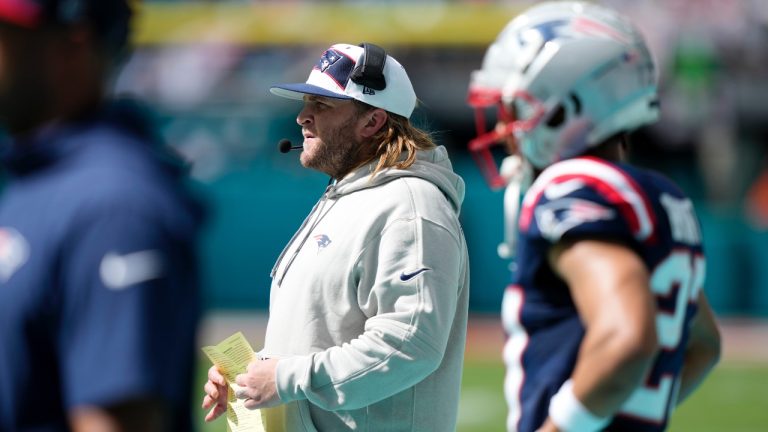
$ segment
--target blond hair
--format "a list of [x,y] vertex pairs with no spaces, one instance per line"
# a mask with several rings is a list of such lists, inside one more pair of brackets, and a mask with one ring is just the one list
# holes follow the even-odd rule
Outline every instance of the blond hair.
[[[429,133],[412,125],[408,118],[387,111],[388,116],[387,121],[371,139],[371,144],[377,148],[371,160],[379,159],[372,173],[372,176],[381,171],[388,168],[406,169],[415,163],[417,151],[433,149],[437,146]],[[362,111],[367,111],[374,107],[354,100]],[[401,153],[407,154],[405,158],[400,160]]]

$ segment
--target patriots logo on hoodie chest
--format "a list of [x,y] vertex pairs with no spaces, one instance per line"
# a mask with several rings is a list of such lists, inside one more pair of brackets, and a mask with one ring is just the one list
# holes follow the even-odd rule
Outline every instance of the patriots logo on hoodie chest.
[[318,234],[313,237],[316,242],[317,246],[317,253],[319,253],[326,248],[332,243],[332,241],[328,235],[324,234]]

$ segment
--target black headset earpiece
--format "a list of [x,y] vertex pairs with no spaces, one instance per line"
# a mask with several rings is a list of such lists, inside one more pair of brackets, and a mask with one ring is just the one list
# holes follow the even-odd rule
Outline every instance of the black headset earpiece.
[[363,43],[358,45],[364,48],[364,54],[350,75],[350,79],[356,83],[370,88],[376,90],[382,90],[386,88],[386,83],[384,75],[384,67],[387,55],[384,49],[372,43]]

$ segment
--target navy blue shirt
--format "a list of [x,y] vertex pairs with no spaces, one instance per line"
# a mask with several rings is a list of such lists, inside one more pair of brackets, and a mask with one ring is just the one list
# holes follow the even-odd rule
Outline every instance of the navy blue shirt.
[[201,208],[182,186],[182,165],[154,139],[149,123],[134,104],[115,102],[92,116],[70,123],[51,126],[24,140],[17,140],[4,149],[3,163],[8,179],[0,197],[0,431],[68,431],[67,410],[82,405],[106,406],[135,398],[151,397],[168,406],[178,431],[191,430],[190,396],[195,354],[195,337],[200,311],[195,243],[202,217]]
[[606,429],[621,431],[660,431],[665,429],[669,414],[675,404],[691,319],[697,310],[696,300],[703,284],[704,262],[699,225],[691,203],[675,185],[660,175],[623,164],[614,164],[599,159],[583,157],[564,161],[551,166],[541,174],[524,198],[519,218],[520,238],[517,251],[518,269],[505,295],[503,309],[504,326],[509,336],[504,355],[508,370],[505,387],[510,409],[509,430],[535,431],[547,417],[550,400],[573,371],[582,339],[585,331],[567,285],[553,271],[546,260],[549,247],[562,240],[597,239],[619,242],[633,249],[643,260],[651,276],[650,283],[658,308],[656,327],[661,348],[648,375],[623,406]]

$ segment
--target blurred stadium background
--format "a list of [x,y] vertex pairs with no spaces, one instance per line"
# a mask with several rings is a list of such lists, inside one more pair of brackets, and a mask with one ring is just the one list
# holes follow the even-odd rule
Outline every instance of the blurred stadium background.
[[[479,67],[485,48],[507,21],[533,2],[508,0],[380,1],[143,1],[136,24],[135,51],[116,83],[117,92],[143,97],[155,106],[163,133],[171,144],[193,161],[194,184],[212,211],[202,244],[206,320],[201,332],[201,345],[215,342],[241,329],[256,347],[260,343],[268,298],[269,272],[278,254],[325,187],[326,176],[300,168],[296,154],[282,155],[275,148],[282,137],[300,141],[300,132],[294,121],[299,105],[270,96],[267,89],[275,82],[303,81],[320,53],[332,43],[369,41],[382,45],[407,68],[422,103],[415,115],[416,123],[434,133],[439,143],[447,147],[468,188],[462,215],[472,266],[471,310],[473,314],[460,416],[460,431],[502,431],[505,409],[501,386],[500,345],[503,339],[497,317],[508,275],[507,264],[495,255],[502,230],[501,193],[488,190],[466,150],[466,143],[474,134],[471,111],[464,102],[470,70]],[[672,431],[762,431],[768,429],[768,336],[765,325],[768,314],[768,104],[768,7],[765,0],[601,0],[631,16],[644,32],[658,60],[661,83],[663,118],[659,124],[638,132],[633,156],[638,164],[657,167],[678,182],[693,197],[702,222],[708,261],[706,290],[725,327],[725,360],[706,384],[673,418]],[[200,430],[225,430],[224,423],[218,421]]]

